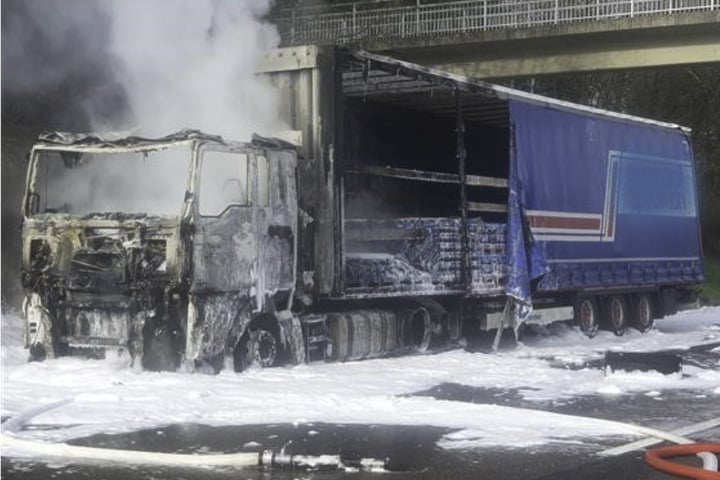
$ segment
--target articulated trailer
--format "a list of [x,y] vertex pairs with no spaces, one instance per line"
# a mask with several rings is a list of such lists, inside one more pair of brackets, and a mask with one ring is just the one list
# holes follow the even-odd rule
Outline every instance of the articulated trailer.
[[243,144],[190,130],[158,139],[128,138],[113,141],[99,136],[52,133],[42,136],[32,151],[24,206],[23,261],[27,347],[34,358],[61,355],[80,349],[124,348],[147,368],[241,368],[320,360],[346,361],[457,344],[482,332],[516,328],[523,324],[573,320],[591,337],[602,325],[621,336],[630,325],[644,332],[659,318],[690,300],[703,275],[694,165],[689,130],[679,126],[573,104],[457,76],[386,57],[332,47],[298,47],[268,52],[259,68],[281,97],[281,116],[297,132],[295,144],[259,137]]

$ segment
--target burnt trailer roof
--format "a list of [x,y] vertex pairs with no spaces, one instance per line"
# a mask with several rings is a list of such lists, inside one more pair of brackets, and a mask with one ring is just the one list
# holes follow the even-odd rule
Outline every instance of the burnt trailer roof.
[[140,136],[109,133],[75,133],[55,131],[44,132],[39,135],[37,141],[42,147],[68,147],[72,149],[93,150],[149,150],[163,148],[176,143],[194,141],[217,144],[233,149],[256,147],[290,150],[298,148],[296,146],[281,139],[253,134],[251,141],[247,143],[227,140],[220,136],[193,129],[185,129],[166,135],[162,137],[152,138]]
[[397,59],[364,51],[345,50],[342,68],[343,93],[346,97],[365,99],[404,108],[436,114],[454,116],[457,109],[455,91],[468,92],[462,98],[462,114],[465,119],[491,125],[502,126],[510,125],[508,100],[534,104],[587,116],[597,116],[631,123],[642,124],[689,133],[691,129],[678,125],[611,111],[556,99],[482,81]]
[[221,143],[225,143],[222,137],[208,134],[197,130],[186,129],[162,137],[152,138],[133,135],[106,133],[75,133],[55,131],[42,132],[38,137],[38,142],[47,145],[55,145],[85,147],[108,148],[138,147],[145,146],[150,147],[177,142],[192,140],[201,140]]

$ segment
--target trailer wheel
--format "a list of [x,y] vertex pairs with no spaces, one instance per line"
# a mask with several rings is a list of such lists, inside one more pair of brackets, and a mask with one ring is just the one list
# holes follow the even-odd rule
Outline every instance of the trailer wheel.
[[612,295],[606,301],[605,307],[606,326],[617,336],[623,336],[627,330],[628,324],[628,319],[629,315],[626,301],[622,296],[616,295]]
[[645,332],[652,328],[654,321],[654,316],[655,314],[653,306],[653,302],[650,294],[645,293],[636,295],[633,303],[634,305],[634,310],[632,319],[632,323],[635,328],[641,332]]
[[575,311],[576,322],[582,331],[587,337],[592,338],[596,336],[599,328],[599,315],[597,303],[594,298],[590,297],[579,298]]

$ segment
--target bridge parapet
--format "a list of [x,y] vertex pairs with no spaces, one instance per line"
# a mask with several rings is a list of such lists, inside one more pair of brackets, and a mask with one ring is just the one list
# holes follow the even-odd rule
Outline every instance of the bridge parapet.
[[487,0],[425,1],[381,0],[338,3],[330,6],[281,9],[274,20],[278,27],[284,46],[311,44],[349,44],[381,40],[458,36],[493,30],[517,29],[653,15],[670,15],[689,12],[720,10],[720,0]]

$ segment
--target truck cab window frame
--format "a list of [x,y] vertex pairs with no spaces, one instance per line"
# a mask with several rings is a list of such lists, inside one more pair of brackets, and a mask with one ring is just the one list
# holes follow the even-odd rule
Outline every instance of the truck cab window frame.
[[270,169],[269,162],[266,156],[262,155],[255,155],[257,178],[257,206],[262,207],[270,206],[270,192],[271,188],[270,175]]
[[39,148],[33,151],[31,158],[32,171],[26,195],[25,215],[57,214],[86,215],[120,211],[130,215],[175,216],[180,214],[183,196],[188,187],[188,179],[169,176],[168,172],[188,172],[192,159],[191,152],[185,143],[164,148],[132,149],[71,149]]
[[230,206],[248,207],[252,204],[250,186],[250,157],[247,153],[208,149],[203,152],[202,156],[198,206],[200,215],[205,216],[219,216]]

